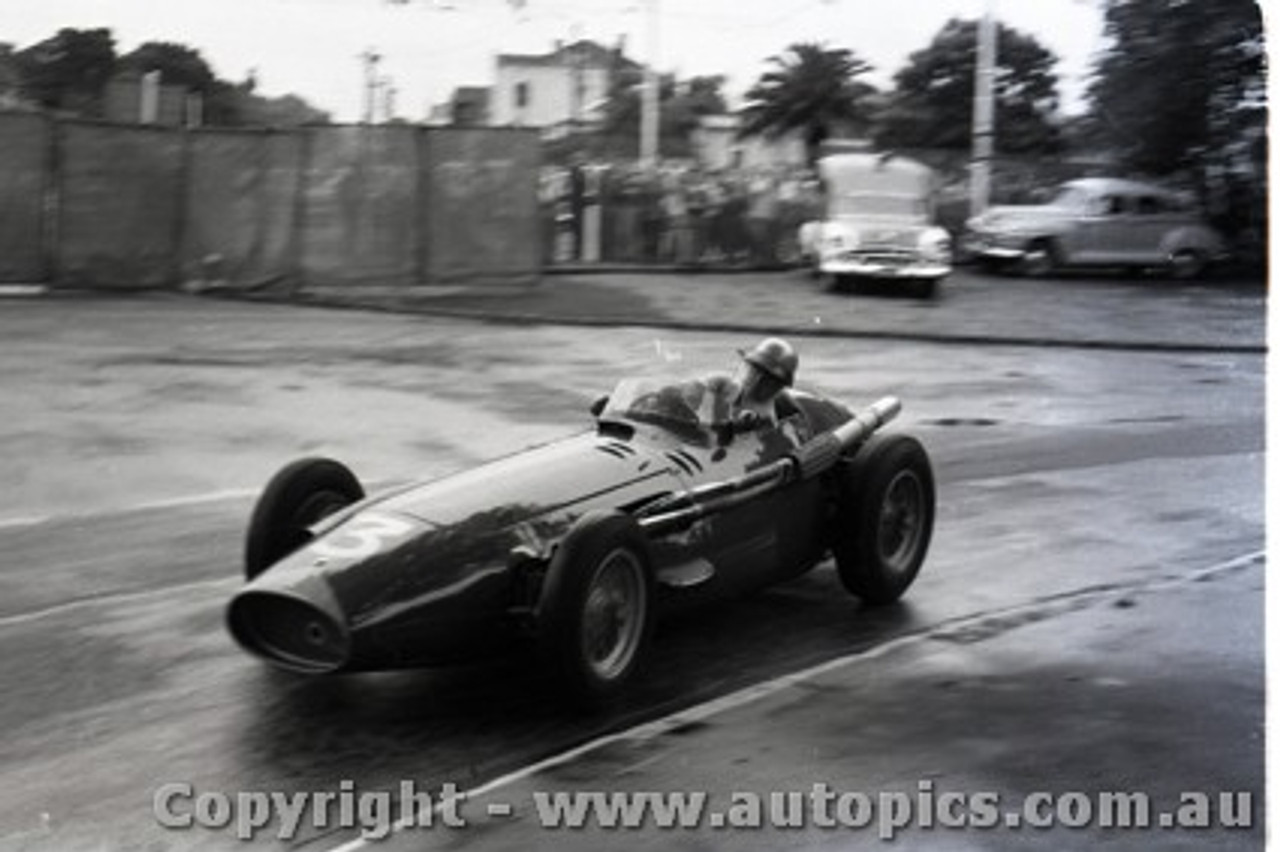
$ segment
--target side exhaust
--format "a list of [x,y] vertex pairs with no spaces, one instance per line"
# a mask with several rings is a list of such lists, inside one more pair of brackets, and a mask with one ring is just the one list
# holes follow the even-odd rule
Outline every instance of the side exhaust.
[[737,478],[702,485],[651,504],[637,516],[638,523],[648,535],[655,536],[686,528],[697,520],[729,509],[796,481],[813,479],[833,467],[844,453],[853,449],[901,412],[901,403],[896,397],[884,397],[832,430],[819,434],[787,456]]

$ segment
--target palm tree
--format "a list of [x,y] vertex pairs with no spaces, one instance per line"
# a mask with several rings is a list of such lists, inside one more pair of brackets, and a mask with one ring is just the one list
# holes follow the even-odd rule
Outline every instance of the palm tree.
[[742,112],[743,122],[740,136],[765,135],[774,137],[793,130],[802,131],[810,164],[816,162],[821,144],[840,125],[861,129],[866,123],[866,98],[876,90],[855,78],[871,70],[871,66],[846,48],[828,49],[817,43],[796,43],[780,55],[768,59],[774,67],[764,73],[746,94],[747,104]]

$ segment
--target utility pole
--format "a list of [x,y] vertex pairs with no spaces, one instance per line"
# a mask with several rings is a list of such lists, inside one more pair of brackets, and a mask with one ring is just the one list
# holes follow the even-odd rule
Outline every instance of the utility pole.
[[383,57],[373,49],[369,48],[359,55],[364,71],[364,112],[363,123],[368,124],[373,124],[376,105],[376,95],[380,83],[377,72],[377,66]]
[[583,52],[582,37],[583,30],[581,25],[575,23],[570,29],[570,40],[567,47],[570,70],[570,134],[577,144],[577,137],[581,127],[585,97],[584,56]]
[[992,8],[993,0],[988,0],[986,10],[978,25],[977,38],[977,58],[975,70],[975,94],[973,106],[970,202],[970,215],[975,216],[984,212],[988,205],[990,194],[991,168],[994,151],[994,82],[997,47],[997,24]]
[[398,90],[391,77],[382,77],[380,82],[383,98],[383,108],[384,122],[390,122],[395,116],[395,103]]
[[641,113],[639,151],[639,161],[641,166],[649,170],[657,166],[659,151],[660,119],[660,86],[658,70],[659,57],[659,0],[644,0],[647,16],[647,55]]
[[139,118],[141,124],[155,124],[159,122],[162,75],[160,70],[152,70],[143,74],[140,80],[140,107]]

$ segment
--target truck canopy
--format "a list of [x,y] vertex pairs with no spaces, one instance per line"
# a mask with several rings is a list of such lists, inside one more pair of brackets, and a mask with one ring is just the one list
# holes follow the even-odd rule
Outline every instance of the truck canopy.
[[931,214],[932,198],[935,186],[934,173],[928,166],[909,158],[882,154],[857,152],[827,155],[818,161],[818,169],[826,195],[827,215],[831,217],[864,214],[927,217]]

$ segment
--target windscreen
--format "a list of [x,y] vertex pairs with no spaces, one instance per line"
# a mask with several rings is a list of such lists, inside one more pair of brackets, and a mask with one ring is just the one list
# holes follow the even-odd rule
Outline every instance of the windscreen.
[[709,428],[717,419],[718,408],[724,407],[718,393],[702,379],[675,380],[651,378],[634,378],[621,381],[613,390],[600,416],[600,420],[640,423],[657,426],[676,434],[685,440],[701,442],[707,438]]

